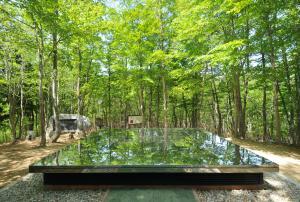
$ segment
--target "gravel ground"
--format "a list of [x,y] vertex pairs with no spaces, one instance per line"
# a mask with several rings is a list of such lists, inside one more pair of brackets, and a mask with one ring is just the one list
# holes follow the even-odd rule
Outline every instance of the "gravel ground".
[[218,202],[229,201],[236,201],[247,202],[249,201],[254,202],[258,201],[275,202],[300,202],[300,184],[282,175],[278,174],[265,174],[264,179],[268,184],[267,188],[262,190],[234,190],[230,191],[222,190],[212,190],[208,191],[198,190],[193,190],[198,202],[199,201],[214,201]]
[[106,190],[59,190],[55,191],[51,190],[45,190],[43,187],[42,174],[28,174],[19,181],[15,183],[9,185],[1,189],[0,190],[0,202],[20,202],[18,201],[27,202],[38,202],[43,201],[52,202],[61,201],[63,202],[68,201],[73,202],[82,201],[86,202],[99,201],[104,201],[105,196],[106,194]]
[[[43,189],[42,178],[42,174],[28,174],[20,180],[5,187],[0,190],[0,202],[16,202],[20,201],[24,202],[31,201],[70,201],[74,202],[81,201],[122,201],[122,195],[120,191],[109,190],[104,190],[100,189],[96,190],[66,190],[52,191]],[[280,202],[291,201],[300,202],[300,184],[293,181],[279,174],[268,174],[264,176],[266,181],[269,185],[267,189],[257,191],[243,190],[234,190],[230,191],[220,190],[212,190],[208,191],[198,190],[193,190],[196,201],[221,201],[219,202],[228,201],[269,201]],[[154,193],[158,193],[156,189],[151,195],[148,190],[139,189],[138,192],[141,196],[145,191],[145,195],[153,197],[153,199],[138,197],[132,198],[132,202],[137,201],[152,201],[157,202],[161,201],[165,202],[170,201],[174,201],[174,199],[166,200],[166,198],[160,198]],[[164,190],[162,189],[159,195],[163,195]],[[120,200],[116,199],[120,192]],[[115,197],[109,197],[113,195]],[[176,192],[175,188],[174,192]]]

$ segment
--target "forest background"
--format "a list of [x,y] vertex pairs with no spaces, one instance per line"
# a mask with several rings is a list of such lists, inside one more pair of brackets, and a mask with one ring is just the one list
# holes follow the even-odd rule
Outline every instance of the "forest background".
[[[242,139],[300,145],[300,63],[299,59],[300,23],[300,6],[297,0],[139,0],[102,1],[92,0],[9,0],[0,0],[0,142],[14,142],[25,137],[28,130],[34,130],[41,138],[41,146],[46,144],[45,129],[51,115],[57,120],[60,113],[68,113],[86,115],[95,124],[97,118],[102,120],[104,127],[126,128],[128,115],[141,115],[143,120],[143,127],[198,127],[225,136],[233,136]],[[58,131],[52,140],[56,141],[60,135]]]

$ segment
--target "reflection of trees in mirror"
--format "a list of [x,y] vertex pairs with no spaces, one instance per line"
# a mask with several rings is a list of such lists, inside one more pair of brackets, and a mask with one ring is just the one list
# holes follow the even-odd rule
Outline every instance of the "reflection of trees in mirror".
[[68,146],[57,153],[41,160],[37,165],[76,165],[80,166],[89,165],[99,166],[110,165],[225,165],[259,165],[272,163],[262,157],[229,142],[218,136],[195,129],[130,129],[126,130],[118,129],[110,129],[97,132],[76,144]]

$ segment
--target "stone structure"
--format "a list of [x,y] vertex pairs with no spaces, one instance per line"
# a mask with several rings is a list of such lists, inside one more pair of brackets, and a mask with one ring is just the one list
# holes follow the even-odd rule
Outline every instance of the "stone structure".
[[[73,114],[60,114],[59,118],[60,122],[60,125],[61,133],[68,133],[75,134],[73,133],[83,134],[88,130],[90,129],[91,125],[90,120],[86,117],[81,115]],[[54,134],[55,130],[55,121],[53,116],[51,116],[49,120],[48,125],[46,132],[46,135],[49,139]]]
[[129,115],[128,118],[128,126],[129,128],[136,127],[142,127],[143,120],[142,116],[138,115]]
[[142,124],[142,116],[136,115],[131,115],[129,116],[128,117],[128,124],[131,125]]

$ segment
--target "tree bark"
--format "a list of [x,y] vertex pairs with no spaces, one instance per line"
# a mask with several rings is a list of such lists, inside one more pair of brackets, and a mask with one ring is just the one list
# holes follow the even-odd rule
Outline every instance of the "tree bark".
[[17,125],[16,116],[16,85],[12,75],[13,71],[13,64],[9,64],[9,61],[13,60],[9,57],[9,54],[5,54],[4,59],[4,63],[6,71],[6,79],[8,82],[8,94],[9,112],[9,120],[11,131],[11,132],[13,139],[13,143],[15,143],[17,139],[16,136],[16,129]]
[[243,129],[243,122],[244,122],[242,113],[243,113],[241,98],[240,87],[240,70],[236,70],[235,72],[234,70],[233,77],[234,81],[233,82],[234,98],[235,116],[235,136],[239,138],[244,138]]
[[271,24],[268,19],[268,25],[267,30],[270,47],[270,51],[269,56],[271,65],[273,70],[275,74],[274,76],[273,89],[273,97],[274,115],[275,133],[276,141],[279,142],[281,138],[281,125],[279,107],[279,84],[278,80],[277,69],[275,59],[275,49],[273,43],[273,38],[272,34],[273,32]]
[[214,100],[216,107],[216,108],[218,119],[217,133],[218,135],[222,135],[222,121],[223,123],[222,115],[219,102],[219,97],[216,87],[214,79],[212,82],[212,91]]
[[150,87],[150,91],[149,96],[150,96],[149,101],[148,114],[149,112],[148,121],[148,128],[151,128],[152,126],[152,102],[153,92],[152,87]]
[[145,126],[145,116],[144,118],[145,114],[145,109],[144,94],[144,86],[141,84],[139,91],[139,98],[140,110],[142,118],[142,128],[146,127]]
[[21,76],[20,81],[20,123],[19,138],[23,138],[22,137],[24,133],[23,134],[24,124],[24,67],[25,63],[24,62],[22,57],[22,59],[20,69],[20,78]]
[[160,89],[159,82],[158,80],[157,87],[157,93],[156,108],[156,127],[159,127],[160,123],[159,125],[160,111]]
[[288,115],[289,115],[288,119],[289,129],[289,135],[292,139],[293,140],[293,144],[296,144],[297,140],[297,138],[295,134],[295,124],[294,111],[293,96],[292,87],[290,81],[291,79],[290,74],[290,70],[288,62],[285,48],[283,47],[282,49],[283,61],[286,77],[286,82],[288,101],[288,105],[287,107],[289,111]]
[[[245,74],[245,71],[243,75],[244,89],[243,99],[242,114],[241,121],[240,125],[241,135],[245,140],[246,137],[247,126],[246,123],[246,113],[247,105],[248,89],[248,79]],[[251,68],[250,67],[250,63],[249,56],[248,54],[246,59],[247,69]]]
[[262,68],[264,80],[263,87],[263,98],[262,109],[263,133],[263,139],[265,143],[267,140],[268,135],[267,130],[267,95],[266,90],[267,92],[267,88],[266,77],[267,79],[266,72],[265,59],[265,55],[262,51],[261,53],[262,61]]
[[81,79],[82,63],[82,54],[80,49],[78,46],[78,60],[79,58],[78,68],[77,85],[77,114],[79,118],[79,115],[82,115],[83,110],[82,107],[82,96],[80,91],[81,89]]
[[55,132],[51,139],[52,142],[56,142],[57,141],[59,137],[61,132],[60,127],[59,112],[59,108],[58,89],[58,52],[57,47],[58,43],[57,38],[57,34],[55,31],[52,35],[53,49],[53,63],[52,82],[52,91],[53,109],[53,115],[55,123]]
[[295,75],[296,91],[296,124],[296,134],[297,140],[296,144],[299,145],[300,145],[300,67],[299,63],[300,63],[299,55],[297,55],[296,58],[296,71]]
[[167,89],[166,85],[165,76],[162,77],[163,93],[163,105],[164,121],[164,128],[168,128],[168,113],[167,98]]
[[211,114],[213,126],[210,130],[212,130],[215,134],[217,131],[217,126],[215,114],[215,106],[214,99],[212,96],[210,107],[211,105]]
[[38,25],[34,19],[35,29],[35,37],[38,54],[39,70],[39,103],[40,123],[40,133],[41,139],[40,146],[44,147],[45,145],[46,147],[46,136],[45,125],[46,127],[45,120],[45,106],[43,89],[44,75],[44,40],[43,31],[42,27],[38,27]]
[[198,118],[197,113],[198,115],[198,95],[199,94],[195,93],[192,98],[192,110],[191,125],[194,128],[198,127],[197,126]]
[[112,128],[112,121],[111,110],[112,106],[111,99],[111,68],[109,63],[108,66],[108,116],[107,114],[109,128]]
[[177,102],[176,101],[176,97],[174,100],[173,107],[173,111],[172,109],[173,113],[172,113],[173,127],[176,128],[177,126],[177,119],[176,110],[176,106]]
[[229,86],[229,84],[227,84],[228,90],[228,107],[229,119],[231,119],[230,124],[230,130],[231,134],[235,134],[234,135],[236,134],[235,125],[235,120],[233,115],[233,111],[232,102],[231,94]]
[[184,94],[183,92],[182,94],[182,101],[185,113],[184,120],[185,126],[187,129],[188,125],[188,118],[189,116],[187,104]]

